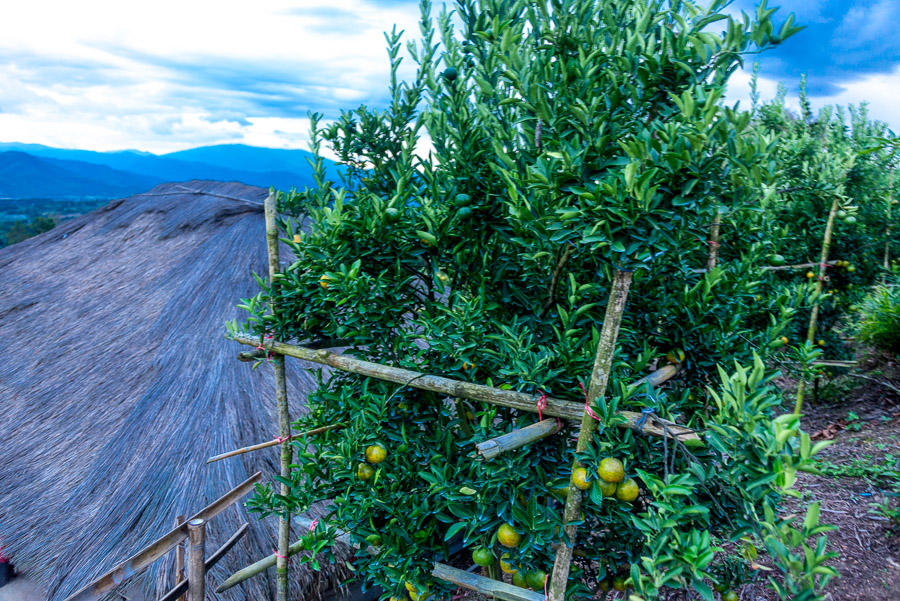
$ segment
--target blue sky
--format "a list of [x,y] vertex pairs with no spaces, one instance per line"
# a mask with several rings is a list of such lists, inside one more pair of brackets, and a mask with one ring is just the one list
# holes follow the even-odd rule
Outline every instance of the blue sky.
[[[240,143],[283,148],[305,148],[308,140],[307,110],[333,115],[341,108],[384,104],[388,68],[383,33],[394,25],[417,36],[418,1],[399,0],[259,0],[251,4],[236,0],[78,0],[31,0],[27,2],[2,2],[0,13],[0,140],[99,150],[131,148],[163,152],[216,143]],[[779,17],[792,10],[807,29],[761,58],[763,95],[774,95],[778,82],[784,82],[794,104],[800,73],[807,73],[814,106],[870,101],[870,114],[900,131],[900,38],[894,31],[900,20],[900,0],[782,0]],[[731,101],[748,99],[747,72],[735,76],[730,91]],[[752,0],[737,0],[729,10],[752,10]]]

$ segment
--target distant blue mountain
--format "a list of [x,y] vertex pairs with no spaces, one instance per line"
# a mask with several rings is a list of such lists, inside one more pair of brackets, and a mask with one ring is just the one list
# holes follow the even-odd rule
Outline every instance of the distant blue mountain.
[[[206,179],[220,181],[235,181],[247,184],[286,190],[313,185],[312,169],[306,159],[313,155],[305,151],[259,148],[241,145],[226,145],[205,147],[161,155],[135,151],[101,152],[53,148],[36,144],[0,143],[0,157],[8,154],[29,155],[37,161],[27,161],[22,157],[5,157],[0,163],[0,169],[11,181],[0,181],[0,197],[21,198],[47,196],[56,198],[117,197],[142,192],[159,183]],[[333,178],[337,172],[333,162],[327,161],[327,168]],[[22,170],[16,173],[16,165]]]

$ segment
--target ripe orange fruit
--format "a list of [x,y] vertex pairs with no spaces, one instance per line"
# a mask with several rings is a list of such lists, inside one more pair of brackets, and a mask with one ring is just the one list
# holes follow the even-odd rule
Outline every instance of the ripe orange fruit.
[[357,470],[357,478],[361,480],[366,481],[372,477],[375,473],[375,469],[370,465],[363,463],[359,463]]
[[485,547],[479,547],[473,551],[472,556],[474,562],[478,565],[483,567],[491,565],[493,563],[494,557],[490,550]]
[[372,464],[377,464],[385,460],[387,456],[387,452],[385,448],[379,444],[367,446],[365,453],[366,461]]
[[666,358],[670,363],[674,364],[678,364],[684,361],[685,355],[682,349],[675,349],[670,351],[666,354]]
[[808,279],[812,279],[815,277],[815,273],[811,271],[806,272],[806,276]]
[[577,468],[572,472],[571,482],[578,488],[582,490],[586,490],[590,488],[591,484],[587,480],[587,470],[584,468]]
[[620,460],[613,458],[606,458],[602,460],[598,469],[598,474],[603,481],[610,483],[615,483],[622,482],[625,476],[624,464]]
[[301,240],[301,238],[299,234],[295,234],[293,237],[293,242],[295,243],[299,243]]
[[817,341],[818,346],[823,347],[825,346],[825,341],[820,339],[820,340]]
[[513,574],[517,572],[516,568],[509,563],[504,560],[510,557],[509,553],[505,553],[501,555],[500,562],[501,571],[508,574]]
[[320,278],[320,285],[323,289],[327,289],[329,288],[329,284],[327,283],[330,279],[328,275],[327,274],[323,274]]
[[416,591],[416,587],[414,583],[408,581],[406,582],[405,583],[405,587],[408,592],[414,592]]
[[616,498],[622,501],[631,503],[639,496],[639,488],[637,483],[633,478],[628,478],[617,486],[616,494]]
[[788,338],[783,336],[779,339],[785,344],[786,344],[790,341],[789,340]]
[[521,540],[522,536],[509,524],[503,523],[499,528],[497,532],[497,538],[499,543],[504,546],[512,548],[517,547]]

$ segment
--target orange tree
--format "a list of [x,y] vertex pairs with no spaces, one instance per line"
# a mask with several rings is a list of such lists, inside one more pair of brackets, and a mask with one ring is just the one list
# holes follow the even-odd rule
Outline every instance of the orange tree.
[[[772,333],[740,322],[754,289],[753,274],[738,267],[698,273],[689,265],[706,266],[708,226],[724,208],[750,203],[766,171],[767,144],[747,131],[748,115],[721,105],[725,84],[745,53],[763,49],[795,32],[791,18],[776,29],[767,6],[737,21],[723,14],[723,0],[703,9],[690,2],[465,0],[438,16],[436,32],[424,1],[421,43],[407,46],[418,67],[414,82],[398,82],[400,36],[389,34],[392,103],[385,110],[357,109],[324,126],[313,116],[313,151],[328,143],[344,166],[342,186],[328,179],[318,159],[316,187],[280,197],[283,213],[303,216],[281,222],[295,259],[276,280],[242,305],[251,313],[244,330],[317,345],[338,345],[366,360],[508,389],[584,401],[580,383],[588,384],[598,422],[578,447],[567,431],[485,462],[472,458],[473,444],[535,422],[533,413],[454,399],[341,372],[323,374],[296,429],[341,422],[345,427],[306,439],[284,497],[263,486],[251,505],[260,512],[300,511],[325,500],[332,510],[314,534],[320,562],[337,531],[347,531],[362,547],[350,567],[394,597],[443,594],[449,585],[431,579],[431,565],[459,540],[480,564],[499,559],[518,585],[539,588],[574,528],[581,532],[572,573],[551,585],[551,596],[586,596],[594,586],[630,586],[643,598],[656,598],[665,589],[692,588],[712,600],[712,585],[728,587],[756,573],[717,552],[725,540],[746,539],[746,553],[763,543],[783,576],[774,582],[784,598],[815,599],[831,574],[823,544],[807,546],[823,529],[812,512],[801,528],[776,516],[777,503],[815,451],[795,417],[774,418],[778,398],[753,347],[765,345]],[[701,428],[707,444],[694,449],[618,427],[624,407]],[[623,320],[604,395],[588,379],[603,332],[604,311],[613,295],[623,304],[630,288],[630,310],[605,314]],[[625,386],[666,357],[687,366],[681,391],[668,393]],[[754,366],[729,376],[716,365],[734,360]],[[563,523],[563,504],[575,515]]]

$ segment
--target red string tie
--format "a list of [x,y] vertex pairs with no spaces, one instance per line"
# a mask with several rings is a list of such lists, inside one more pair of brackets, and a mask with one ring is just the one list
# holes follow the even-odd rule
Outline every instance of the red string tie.
[[278,553],[277,548],[276,550],[275,548],[274,553],[276,556],[277,557],[289,561],[289,556],[283,556]]
[[[542,414],[542,410],[546,409],[548,397],[544,391],[540,390],[538,391],[541,392],[541,396],[538,400],[537,404],[537,408],[539,416],[539,421],[543,421]],[[557,415],[558,429],[559,430],[563,429],[562,428],[561,420]]]
[[274,438],[274,440],[277,444],[281,444],[287,441],[291,438],[290,436],[284,437],[279,437],[281,436]]
[[549,578],[549,574],[545,574],[544,583],[545,601],[548,599],[547,584]]
[[585,404],[585,413],[597,421],[602,422],[602,418],[597,414],[593,410],[590,406],[589,403],[588,395],[582,383],[580,381],[579,384],[584,393],[586,401]]

